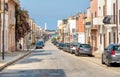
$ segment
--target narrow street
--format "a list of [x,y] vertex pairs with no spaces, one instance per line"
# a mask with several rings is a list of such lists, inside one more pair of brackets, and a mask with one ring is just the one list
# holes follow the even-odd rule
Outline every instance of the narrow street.
[[[36,49],[33,53],[16,63],[10,66],[9,66],[1,72],[0,73],[0,77],[120,77],[120,67],[111,67],[109,68],[103,66],[105,65],[99,65],[92,62],[88,61],[85,59],[81,57],[77,57],[73,55],[58,49],[58,48],[53,45],[52,45],[50,41],[48,41],[47,43],[46,41],[45,47],[42,49]],[[87,58],[91,58],[89,57],[84,57]],[[118,72],[116,71],[119,70]]]

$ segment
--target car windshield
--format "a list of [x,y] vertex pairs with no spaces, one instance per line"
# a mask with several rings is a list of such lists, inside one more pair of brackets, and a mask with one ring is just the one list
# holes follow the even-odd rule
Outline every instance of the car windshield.
[[72,45],[75,47],[77,47],[77,45]]
[[113,49],[117,51],[120,51],[120,45],[116,46],[114,46]]
[[81,44],[80,47],[86,48],[90,48],[91,46],[88,44]]
[[39,42],[35,45],[40,45],[44,43],[41,41]]

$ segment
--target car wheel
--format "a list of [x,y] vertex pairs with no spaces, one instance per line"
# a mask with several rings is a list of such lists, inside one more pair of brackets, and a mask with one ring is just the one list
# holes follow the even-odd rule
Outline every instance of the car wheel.
[[73,54],[73,51],[71,49],[70,53]]
[[101,59],[102,63],[102,64],[106,64],[105,63],[103,59],[103,54],[102,57],[102,61]]
[[79,56],[78,52],[76,50],[75,52],[75,56]]
[[106,63],[107,67],[111,67],[111,63],[107,60],[107,65]]
[[93,57],[93,55],[88,55],[89,57]]

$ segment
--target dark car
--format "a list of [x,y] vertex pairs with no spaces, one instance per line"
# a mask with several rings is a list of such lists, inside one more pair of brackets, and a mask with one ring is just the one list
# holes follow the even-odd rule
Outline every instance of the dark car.
[[65,46],[65,44],[63,43],[59,43],[59,47],[58,45],[59,49],[63,49]]
[[69,52],[70,52],[70,43],[65,43],[65,46],[63,48],[64,51]]
[[40,41],[36,43],[36,49],[41,48],[45,47],[44,46],[44,41]]
[[110,44],[104,51],[102,54],[102,64],[106,64],[107,66],[111,66],[112,63],[119,63],[120,65],[120,45],[116,44]]
[[78,55],[76,56],[81,55],[87,55],[92,57],[93,56],[92,53],[92,47],[88,44],[78,44],[77,49],[76,47],[75,55]]
[[55,40],[53,44],[56,45],[59,43],[56,41]]

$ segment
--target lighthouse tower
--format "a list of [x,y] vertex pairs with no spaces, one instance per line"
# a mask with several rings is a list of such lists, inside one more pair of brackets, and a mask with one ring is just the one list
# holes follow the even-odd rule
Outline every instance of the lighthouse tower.
[[43,29],[47,30],[47,23],[45,23],[45,28]]

